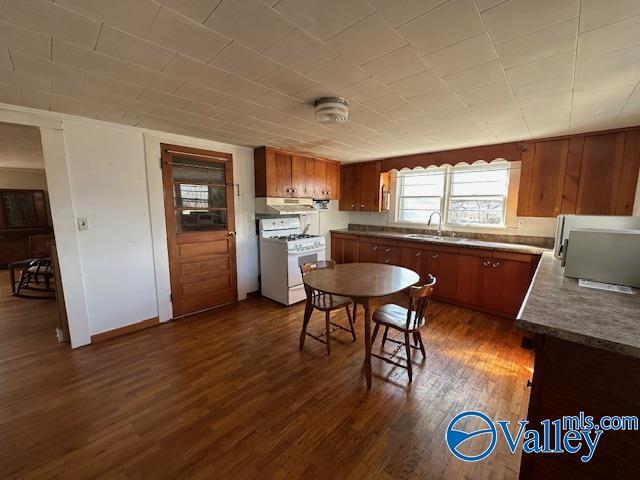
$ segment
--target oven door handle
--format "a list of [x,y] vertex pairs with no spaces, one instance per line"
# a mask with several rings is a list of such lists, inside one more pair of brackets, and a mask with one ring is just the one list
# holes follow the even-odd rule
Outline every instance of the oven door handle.
[[304,254],[313,253],[321,251],[326,250],[326,245],[321,247],[305,250],[297,250],[291,249],[293,250],[288,250],[288,254]]

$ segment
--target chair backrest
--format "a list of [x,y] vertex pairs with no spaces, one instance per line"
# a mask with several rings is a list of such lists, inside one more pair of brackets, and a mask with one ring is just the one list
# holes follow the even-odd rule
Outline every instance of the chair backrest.
[[[337,263],[333,260],[324,260],[322,261],[307,263],[300,266],[300,268],[303,278],[308,273],[315,270],[330,269],[334,269]],[[311,298],[315,296],[317,292],[305,283],[304,286],[307,298]]]
[[420,286],[413,286],[409,288],[409,304],[406,327],[408,329],[413,329],[417,327],[425,316],[425,313],[437,281],[433,275],[429,274],[426,283]]

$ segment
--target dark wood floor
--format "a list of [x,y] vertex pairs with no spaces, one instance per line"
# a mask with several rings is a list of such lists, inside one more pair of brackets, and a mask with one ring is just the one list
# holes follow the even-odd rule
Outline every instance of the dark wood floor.
[[[336,332],[330,359],[325,354],[325,346],[310,339],[301,354],[297,348],[303,306],[284,308],[268,300],[257,298],[75,351],[54,342],[54,308],[49,304],[10,298],[3,282],[0,295],[0,472],[1,478],[303,478],[307,479],[352,478],[469,478],[516,479],[520,455],[510,455],[501,444],[487,460],[473,464],[455,460],[446,447],[443,434],[450,419],[464,409],[476,408],[498,418],[516,420],[524,416],[529,393],[524,384],[531,373],[533,354],[519,347],[521,335],[508,321],[436,303],[432,320],[424,335],[427,357],[422,363],[416,354],[413,385],[408,386],[405,371],[373,359],[374,381],[372,391],[367,393],[363,369],[362,320],[357,321],[358,341],[353,345],[347,332]],[[320,332],[324,325],[318,312],[311,321],[311,328]]]

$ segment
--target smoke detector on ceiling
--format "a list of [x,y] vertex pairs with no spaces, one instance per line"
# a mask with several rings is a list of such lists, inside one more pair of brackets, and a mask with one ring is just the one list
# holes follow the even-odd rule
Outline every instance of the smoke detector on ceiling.
[[344,97],[324,97],[315,101],[315,118],[321,123],[342,123],[348,121],[348,109],[349,103]]

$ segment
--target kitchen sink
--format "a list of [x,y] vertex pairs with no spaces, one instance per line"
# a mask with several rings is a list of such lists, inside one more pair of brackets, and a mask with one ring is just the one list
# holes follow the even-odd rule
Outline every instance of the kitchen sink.
[[405,237],[410,238],[429,241],[438,241],[455,242],[459,242],[464,240],[463,238],[451,237],[446,237],[434,235],[422,234],[406,234]]

